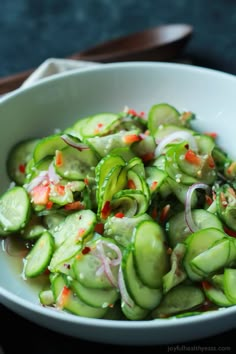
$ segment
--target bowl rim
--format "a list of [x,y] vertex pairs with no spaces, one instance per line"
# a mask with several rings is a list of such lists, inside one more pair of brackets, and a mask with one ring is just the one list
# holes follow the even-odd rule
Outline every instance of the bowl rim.
[[[55,309],[46,308],[37,303],[24,299],[8,290],[0,286],[0,303],[9,308],[11,303],[20,308],[47,317],[62,321],[80,325],[104,328],[123,329],[150,329],[164,328],[193,325],[193,322],[200,324],[207,321],[218,320],[222,320],[230,314],[236,314],[236,306],[227,307],[197,315],[179,318],[173,317],[166,319],[140,320],[136,321],[101,319],[81,317]],[[56,74],[45,78],[32,84],[31,86],[19,88],[1,97],[0,98],[0,107],[4,104],[18,96],[26,94],[31,91],[46,86],[52,82],[57,82],[66,78],[79,75],[87,75],[87,73],[101,71],[118,70],[126,68],[130,69],[145,68],[149,67],[152,68],[175,70],[180,70],[205,74],[212,76],[217,76],[220,78],[232,81],[236,83],[236,76],[229,73],[205,67],[182,63],[144,61],[140,62],[132,61],[127,62],[111,63],[106,64],[94,63],[97,65],[91,65]]]
[[45,77],[33,83],[29,86],[21,87],[2,96],[0,96],[0,106],[6,101],[12,99],[12,97],[17,96],[36,88],[42,86],[47,85],[52,82],[56,82],[72,76],[83,75],[89,72],[91,72],[117,70],[126,68],[133,69],[148,67],[163,69],[176,70],[181,70],[205,74],[212,76],[218,76],[232,81],[236,80],[236,75],[227,72],[192,64],[177,62],[165,62],[157,61],[159,62],[149,61],[129,61],[125,62],[106,63],[108,64],[93,62],[89,62],[90,65],[80,67]]

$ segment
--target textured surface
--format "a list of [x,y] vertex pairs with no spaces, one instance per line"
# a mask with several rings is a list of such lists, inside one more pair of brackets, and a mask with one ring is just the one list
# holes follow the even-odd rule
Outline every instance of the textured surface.
[[150,27],[166,23],[180,22],[193,24],[195,30],[194,35],[186,50],[186,56],[192,60],[195,64],[214,68],[236,74],[236,0],[230,0],[149,0],[59,0],[42,0],[38,1],[24,0],[1,0],[0,7],[0,77],[37,66],[48,57],[64,57],[76,52],[86,49],[105,40],[113,38]]
[[[189,23],[194,26],[194,35],[184,54],[184,58],[194,64],[221,70],[229,73],[236,74],[236,0],[116,0],[0,0],[0,77],[16,73],[36,66],[49,57],[64,57],[97,44],[102,41],[161,24],[178,22]],[[60,354],[94,350],[125,351],[130,352],[130,348],[118,348],[113,346],[90,343],[73,338],[63,336],[35,325],[0,306],[1,327],[0,346],[0,354],[13,354],[19,351],[25,354]],[[165,347],[157,347],[139,348],[151,353],[164,352],[229,352],[234,349],[236,332],[233,330],[227,333],[204,340]],[[24,332],[22,337],[18,334],[22,328]],[[34,344],[29,344],[29,337]],[[11,339],[6,339],[9,334]]]

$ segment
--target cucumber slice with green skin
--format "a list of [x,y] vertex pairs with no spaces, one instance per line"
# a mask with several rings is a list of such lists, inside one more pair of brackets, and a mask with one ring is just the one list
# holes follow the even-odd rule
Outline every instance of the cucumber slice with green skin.
[[213,246],[216,241],[221,240],[225,238],[225,233],[215,228],[208,228],[200,230],[194,233],[187,239],[185,243],[187,247],[186,253],[183,262],[183,264],[189,278],[194,281],[200,281],[206,277],[204,273],[194,267],[194,270],[191,265],[191,261],[200,254],[205,251],[209,248]]
[[168,317],[168,316],[189,311],[198,307],[205,302],[205,297],[203,291],[198,287],[191,285],[182,285],[182,284],[175,287],[168,292],[163,298],[160,304],[152,313],[152,318],[157,318]]
[[51,272],[55,272],[59,271],[63,272],[68,273],[68,268],[67,264],[70,264],[71,259],[82,249],[83,242],[93,236],[93,232],[96,221],[96,215],[90,210],[83,210],[68,216],[63,224],[60,230],[60,236],[65,237],[63,242],[59,246],[54,253],[50,263],[49,268]]
[[191,268],[199,270],[207,276],[209,276],[215,272],[228,265],[230,250],[230,241],[226,239],[225,240],[223,239],[218,242],[205,251],[201,253],[197,256],[193,258],[190,262]]
[[118,244],[124,247],[127,247],[133,239],[133,232],[135,228],[141,221],[148,220],[152,221],[152,219],[148,214],[144,213],[144,214],[137,216],[131,217],[127,217],[125,216],[121,218],[115,216],[109,217],[106,221],[104,225],[104,236],[113,238]]
[[63,275],[59,274],[53,278],[52,283],[52,287],[57,309],[65,310],[78,316],[84,317],[95,318],[103,318],[107,311],[107,308],[99,308],[93,307],[88,305],[84,302],[77,296],[74,293],[68,286],[67,282]]
[[166,156],[165,171],[167,172],[168,176],[174,180],[178,183],[182,183],[188,185],[193,185],[191,184],[198,182],[197,178],[194,177],[183,172],[180,168],[178,164],[178,159],[177,157],[178,153],[178,149],[180,149],[186,145],[185,141],[184,143],[178,143],[170,145],[170,146],[166,152]]
[[47,230],[45,226],[44,226],[41,218],[36,216],[37,215],[32,215],[32,216],[30,220],[24,229],[21,233],[21,237],[26,240],[34,240],[38,238],[42,235],[43,232]]
[[138,137],[139,131],[135,130],[132,131],[125,131],[105,136],[101,137],[96,136],[96,137],[89,138],[85,139],[85,143],[92,147],[97,154],[101,157],[104,157],[113,152],[111,151],[116,148],[127,147],[131,146],[135,141],[135,139],[128,140],[130,136],[137,136],[138,139]]
[[33,158],[35,163],[36,163],[48,156],[54,156],[56,150],[60,150],[68,146],[63,140],[60,135],[56,134],[55,134],[41,139],[36,145],[33,154]]
[[68,134],[75,137],[81,139],[79,140],[83,140],[83,137],[81,133],[81,129],[88,124],[88,120],[89,121],[91,117],[89,115],[88,117],[84,117],[79,119],[70,127],[69,127],[63,131],[63,133]]
[[35,138],[31,138],[33,139],[28,139],[20,142],[14,145],[9,152],[7,158],[7,172],[10,179],[10,180],[14,181],[17,185],[23,185],[25,181],[26,175],[26,167],[27,163],[32,159],[34,149],[36,145],[39,141],[39,139]]
[[125,216],[129,217],[138,216],[144,214],[147,210],[149,205],[149,201],[142,191],[138,190],[126,189],[128,190],[124,189],[114,194],[112,199],[111,202],[111,206],[113,213],[122,212]]
[[212,276],[210,280],[210,284],[211,282],[212,284],[215,288],[221,289],[220,290],[224,291],[224,274],[216,274]]
[[46,289],[48,290],[41,290],[39,293],[39,299],[41,304],[47,306],[53,305],[55,301],[53,293],[54,292],[50,289]]
[[148,201],[150,198],[150,191],[146,181],[142,176],[138,174],[133,170],[128,170],[127,176],[128,182],[128,186],[130,182],[135,188],[135,190],[140,190],[146,197]]
[[153,136],[149,135],[150,136],[146,136],[145,138],[138,142],[134,143],[131,147],[132,150],[135,154],[137,156],[145,159],[145,156],[147,156],[147,154],[153,154],[154,157],[154,153],[156,146],[155,140]]
[[30,251],[25,258],[26,263],[24,269],[24,274],[27,278],[31,278],[36,277],[44,272],[47,268],[49,264],[53,254],[54,250],[54,241],[52,235],[47,231],[45,231],[36,242],[33,247]]
[[93,289],[86,287],[76,280],[73,280],[69,282],[72,289],[79,298],[88,305],[98,308],[107,308],[113,306],[116,301],[118,300],[119,296],[119,292],[118,290],[114,288],[108,289]]
[[107,176],[115,166],[125,166],[126,162],[125,161],[121,156],[117,155],[110,154],[102,159],[100,161],[95,168],[95,175],[97,186],[96,196],[98,201],[101,191],[102,187]]
[[216,201],[217,213],[220,219],[231,229],[235,231],[236,231],[236,191],[228,184],[224,184],[224,185],[216,189]]
[[183,131],[193,135],[194,133],[195,135],[195,131],[187,128],[183,126],[179,126],[175,124],[166,124],[158,127],[158,130],[155,132],[154,137],[155,139],[158,143],[167,136],[177,131]]
[[83,138],[87,138],[90,137],[107,135],[109,133],[113,130],[120,124],[121,118],[118,114],[110,113],[105,112],[107,113],[100,113],[90,117],[87,121],[87,124],[83,124],[80,128],[80,132]]
[[127,171],[132,170],[138,174],[139,175],[145,178],[145,170],[144,165],[142,161],[139,157],[135,157],[130,160],[129,161],[126,167],[126,169]]
[[180,125],[181,123],[180,119],[179,121],[180,114],[176,109],[176,108],[166,103],[158,103],[160,104],[153,105],[150,110],[148,114],[148,128],[153,136],[154,136],[158,129],[161,125],[167,125],[169,124]]
[[[185,220],[185,214],[183,210],[170,218],[166,226],[168,237],[169,242],[171,247],[175,247],[176,243],[183,242],[191,233],[191,232]],[[215,228],[223,232],[223,226],[219,218],[213,214],[203,209],[196,209],[192,210],[192,214],[193,220],[196,226],[201,230],[211,227]]]
[[56,232],[59,230],[61,223],[63,223],[64,222],[67,215],[62,212],[58,211],[59,212],[55,211],[55,212],[44,216],[43,218],[43,222],[46,226],[50,233],[51,232],[54,236],[54,232]]
[[182,282],[186,279],[187,275],[182,265],[182,261],[186,251],[186,247],[183,243],[178,243],[173,250],[171,254],[170,260],[171,262],[171,267],[170,271],[163,276],[163,292],[164,294],[168,292],[171,289]]
[[210,301],[218,306],[223,307],[228,307],[233,305],[231,301],[227,298],[224,292],[220,289],[208,284],[206,285],[203,284],[203,288],[205,295]]
[[149,310],[141,308],[141,307],[135,304],[131,307],[122,300],[121,305],[121,309],[123,313],[127,319],[136,321],[137,320],[145,320],[149,314],[150,312]]
[[160,288],[162,285],[162,278],[169,270],[170,265],[166,247],[164,233],[161,227],[156,223],[152,221],[142,221],[136,228],[134,234],[134,255],[135,267],[138,275],[143,283],[147,286],[151,288]]
[[224,271],[224,279],[223,277],[224,291],[226,296],[232,304],[236,304],[236,269],[230,268],[225,268]]
[[131,297],[137,305],[145,309],[152,310],[160,303],[162,296],[162,291],[159,289],[153,289],[144,285],[139,278],[134,267],[133,252],[134,248],[132,244],[130,247],[125,249],[122,259],[122,270],[124,278],[125,283],[127,290]]
[[79,231],[81,231],[81,236],[85,237],[89,234],[93,232],[94,227],[96,223],[96,215],[93,211],[89,210],[82,210],[69,215],[63,221],[59,223],[53,234],[55,241],[55,247],[57,248],[68,238],[79,241]]
[[150,166],[145,168],[146,182],[148,184],[151,195],[152,196],[156,194],[159,190],[163,183],[167,178],[167,174],[162,170],[155,166]]
[[35,164],[33,159],[32,161],[33,161],[30,165],[27,170],[26,179],[26,183],[28,183],[38,176],[40,173],[40,172],[44,171],[47,172],[49,168],[49,167],[53,160],[52,156],[48,156],[36,163]]
[[85,149],[81,151],[69,146],[63,149],[59,152],[61,156],[62,163],[59,165],[56,164],[56,156],[54,159],[54,164],[56,172],[62,177],[71,180],[83,180],[90,175],[94,176],[94,171],[90,168],[97,165],[98,161],[97,157],[91,149]]
[[[167,183],[168,183],[170,187],[172,192],[182,204],[185,204],[186,195],[189,187],[181,183],[177,183],[176,181],[171,178],[168,177],[167,179]],[[192,208],[196,207],[198,199],[197,198],[197,194],[195,190],[191,198],[191,206]]]
[[1,197],[0,200],[0,225],[4,232],[13,232],[18,231],[25,227],[29,221],[31,210],[30,199],[28,194],[24,188],[20,186],[16,186],[6,191]]
[[116,148],[112,150],[112,155],[117,155],[121,157],[125,162],[129,162],[131,159],[135,157],[135,155],[130,148],[131,147],[119,147],[121,148]]
[[115,166],[109,173],[105,179],[101,188],[100,191],[97,202],[98,204],[98,208],[97,212],[99,217],[102,219],[106,219],[107,215],[106,206],[109,205],[113,197],[117,192],[122,191],[125,186],[127,182],[127,174],[125,169],[121,166]]
[[112,265],[111,261],[117,259],[117,253],[111,247],[116,246],[114,240],[107,238],[100,237],[87,243],[86,243],[85,247],[88,247],[89,252],[85,254],[81,252],[76,256],[72,265],[73,271],[76,278],[83,286],[94,289],[108,289],[116,287],[117,283],[118,275],[118,265]]

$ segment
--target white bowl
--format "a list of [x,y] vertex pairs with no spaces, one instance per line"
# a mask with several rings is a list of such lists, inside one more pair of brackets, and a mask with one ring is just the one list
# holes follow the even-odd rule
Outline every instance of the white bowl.
[[[19,90],[4,97],[0,103],[0,139],[1,143],[0,156],[1,175],[0,188],[0,193],[6,190],[9,184],[5,167],[7,152],[14,143],[24,138],[35,136],[41,136],[53,133],[55,128],[64,128],[68,126],[79,118],[87,115],[105,111],[117,112],[123,109],[126,105],[140,111],[147,111],[154,103],[165,102],[170,103],[180,110],[189,110],[195,112],[197,116],[195,127],[201,131],[213,131],[219,134],[219,144],[236,159],[235,121],[236,117],[236,78],[228,74],[185,64],[142,62],[135,62],[100,65],[82,70],[70,72],[46,79],[30,88]],[[1,249],[0,254],[0,301],[7,307],[24,317],[40,325],[62,333],[88,340],[113,344],[146,345],[178,343],[213,335],[230,329],[235,326],[236,307],[228,308],[198,316],[167,320],[163,319],[148,321],[118,321],[83,318],[77,316],[48,309],[39,305],[37,294],[34,288],[22,279],[12,264],[12,260]]]

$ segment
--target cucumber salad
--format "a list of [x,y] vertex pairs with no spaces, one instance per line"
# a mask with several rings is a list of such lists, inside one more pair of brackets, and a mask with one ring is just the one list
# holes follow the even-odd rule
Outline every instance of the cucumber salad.
[[23,280],[38,279],[43,275],[48,281],[38,293],[39,305],[71,313],[77,316],[118,320],[152,320],[158,318],[165,319],[197,315],[236,305],[236,162],[218,144],[216,132],[200,132],[193,128],[197,116],[189,111],[180,112],[170,104],[161,102],[152,106],[146,114],[127,107],[116,114],[108,112],[98,114],[80,119],[66,129],[41,138],[29,138],[14,145],[8,154],[6,168],[11,182],[9,187],[0,197],[0,236],[4,244],[10,239],[20,239],[27,251],[21,259]]

